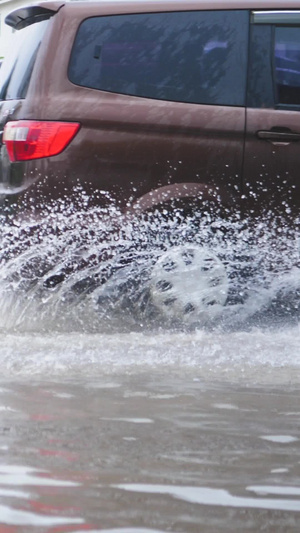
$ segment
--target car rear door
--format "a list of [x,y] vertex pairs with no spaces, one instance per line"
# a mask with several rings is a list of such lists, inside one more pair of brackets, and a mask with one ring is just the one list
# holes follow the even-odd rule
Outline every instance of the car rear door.
[[270,211],[288,216],[298,214],[300,205],[300,181],[299,177],[300,161],[300,10],[252,11],[250,33],[249,75],[247,101],[247,120],[244,168],[244,190],[248,208],[255,214]]
[[[240,199],[245,126],[245,101],[247,66],[249,12],[241,10],[212,10],[208,11],[183,11],[95,16],[86,19],[80,24],[74,43],[68,70],[69,79],[77,88],[78,99],[83,100],[88,87],[90,100],[95,105],[71,104],[82,114],[79,118],[82,125],[80,135],[89,156],[89,179],[101,179],[101,189],[119,190],[121,184],[124,191],[122,197],[126,200],[131,186],[130,196],[146,208],[174,195],[192,195],[204,189],[219,201]],[[80,169],[79,156],[73,155],[78,158],[75,167]],[[99,147],[95,157],[95,146]]]

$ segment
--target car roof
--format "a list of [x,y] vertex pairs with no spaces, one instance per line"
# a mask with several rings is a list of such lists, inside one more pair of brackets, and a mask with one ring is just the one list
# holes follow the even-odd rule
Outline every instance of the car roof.
[[59,1],[48,1],[32,3],[29,5],[41,6],[56,11],[64,5],[76,10],[83,7],[87,10],[94,9],[96,6],[105,9],[109,8],[115,11],[121,10],[123,12],[124,8],[129,11],[135,10],[135,12],[144,11],[147,9],[151,11],[160,10],[175,11],[199,9],[201,10],[232,9],[300,9],[300,0],[183,0],[100,0],[88,0],[60,2]]
[[165,8],[182,10],[191,9],[245,9],[279,9],[300,8],[300,0],[183,0],[101,0],[82,0],[76,1],[72,0],[64,3],[80,6],[82,4],[86,6],[91,4],[106,5],[113,5],[117,8],[118,5],[123,6],[125,4],[136,7],[148,6],[148,8],[156,8],[160,10]]
[[60,1],[51,1],[39,2],[23,6],[13,11],[6,17],[5,22],[9,25],[16,29],[20,29],[44,18],[48,18],[63,7],[66,10],[84,17],[91,16],[117,14],[136,13],[200,10],[232,10],[237,9],[270,10],[279,10],[300,9],[300,0],[183,0],[105,0],[97,1],[91,0],[59,2]]
[[86,0],[76,1],[72,0],[65,3],[74,6],[83,6],[87,9],[87,6],[96,5],[103,7],[109,6],[114,8],[116,11],[119,7],[124,10],[124,4],[131,10],[138,11],[145,8],[151,11],[159,10],[166,10],[168,11],[201,9],[205,10],[228,9],[300,9],[300,0],[183,0],[101,0]]

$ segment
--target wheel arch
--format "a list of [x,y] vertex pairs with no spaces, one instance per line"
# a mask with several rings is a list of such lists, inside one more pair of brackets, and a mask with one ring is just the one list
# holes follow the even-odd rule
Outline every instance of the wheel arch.
[[217,187],[209,186],[207,184],[191,182],[185,182],[183,183],[177,183],[161,187],[157,189],[148,192],[136,200],[127,211],[127,213],[136,214],[162,209],[165,205],[171,205],[177,203],[188,206],[190,204],[202,208],[208,205],[213,206],[221,210],[225,209],[226,211],[231,210],[234,206],[234,201],[226,192]]

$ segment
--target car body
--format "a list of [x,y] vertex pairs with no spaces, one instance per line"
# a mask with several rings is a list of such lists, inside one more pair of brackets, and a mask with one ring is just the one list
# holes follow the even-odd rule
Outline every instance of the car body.
[[[39,219],[46,204],[69,198],[76,202],[80,195],[87,199],[85,207],[114,205],[123,213],[147,213],[159,210],[168,216],[178,203],[188,212],[191,207],[206,212],[208,205],[227,218],[232,214],[257,220],[260,215],[269,212],[289,220],[292,225],[299,220],[300,194],[300,0],[105,0],[97,2],[41,2],[15,10],[5,20],[15,31],[11,55],[4,60],[0,73],[0,128],[3,132],[0,153],[0,191],[5,213],[11,205],[21,214],[29,211]],[[204,262],[212,260],[200,254]],[[165,287],[164,280],[158,286]]]
[[[213,197],[218,205],[250,211],[271,207],[277,210],[299,209],[300,197],[298,171],[300,160],[300,1],[242,0],[220,1],[211,0],[163,1],[151,0],[111,1],[101,2],[45,2],[16,10],[5,19],[16,31],[18,44],[12,51],[12,57],[5,58],[0,75],[0,126],[4,133],[1,149],[0,180],[2,194],[18,199],[21,204],[30,197],[38,209],[48,199],[70,194],[79,183],[89,194],[103,190],[123,211],[137,206],[144,211],[174,198],[197,199],[199,203]],[[58,122],[78,124],[78,131],[71,133],[64,149],[48,158],[48,150],[17,160],[8,149],[9,144],[20,145],[27,141],[12,141],[15,135],[23,136],[28,124],[17,121],[34,121],[32,127],[36,132],[36,122]],[[103,193],[93,200],[105,202]]]

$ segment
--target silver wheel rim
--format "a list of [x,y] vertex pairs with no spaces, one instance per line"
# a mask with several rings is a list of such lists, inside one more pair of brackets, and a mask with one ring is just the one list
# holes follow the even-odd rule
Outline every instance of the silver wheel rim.
[[220,313],[226,302],[229,286],[227,272],[221,260],[212,252],[199,246],[186,245],[171,249],[163,254],[154,265],[150,282],[150,291],[153,304],[165,316],[171,319],[180,319],[188,322],[199,319],[208,320]]

